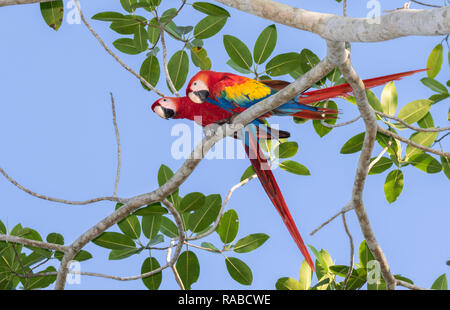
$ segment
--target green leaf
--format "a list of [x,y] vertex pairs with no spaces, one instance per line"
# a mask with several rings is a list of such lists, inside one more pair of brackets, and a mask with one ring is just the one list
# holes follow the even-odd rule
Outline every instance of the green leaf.
[[202,242],[201,245],[203,247],[211,250],[215,253],[220,253],[220,250],[211,243],[207,242]]
[[171,238],[173,238],[178,236],[178,230],[177,225],[174,224],[171,220],[164,216],[162,216],[160,230],[163,234]]
[[[88,260],[92,258],[92,256],[88,251],[82,250],[81,250],[74,258],[73,260],[81,262],[84,261]],[[61,258],[62,260],[62,257]]]
[[223,35],[223,41],[226,51],[229,56],[238,66],[248,70],[250,70],[253,63],[252,56],[248,48],[242,41],[235,37],[230,35]]
[[266,242],[269,237],[269,236],[263,233],[258,233],[254,234],[251,234],[239,240],[238,241],[233,248],[234,251],[238,253],[247,253],[252,251],[259,247]]
[[185,288],[186,289],[190,290],[193,283],[197,282],[200,274],[200,265],[197,257],[195,253],[191,251],[186,251],[181,253],[178,259],[176,264],[176,268],[179,274]]
[[300,290],[307,290],[311,287],[312,273],[313,275],[312,270],[306,260],[304,260],[301,265],[299,274],[299,278]]
[[[61,234],[57,233],[51,233],[47,235],[46,240],[47,242],[62,245],[64,245],[64,238]],[[1,230],[0,228],[0,232],[1,234]]]
[[179,50],[169,59],[168,65],[169,75],[177,91],[183,86],[186,81],[189,70],[189,58],[187,54],[184,50]]
[[91,18],[95,20],[106,21],[111,21],[123,20],[127,18],[124,18],[124,15],[118,12],[106,11],[108,12],[101,12],[96,14]]
[[[417,132],[413,134],[412,134],[410,138],[410,140],[418,144],[428,147],[435,141],[439,133],[435,132]],[[406,157],[407,159],[415,155],[424,152],[408,144],[406,148]]]
[[125,15],[122,19],[113,21],[110,26],[111,29],[116,32],[120,34],[134,34],[136,30],[136,28],[144,23],[146,23],[146,19],[144,17],[132,15]]
[[6,227],[2,221],[0,219],[0,234],[7,234],[7,230]]
[[370,261],[375,259],[368,246],[366,240],[363,240],[360,245],[359,250],[359,259],[360,263],[364,269],[367,269],[367,263]]
[[[174,174],[170,168],[163,164],[158,171],[158,182],[159,186],[161,186],[165,184]],[[176,189],[172,194],[168,196],[168,200],[176,207],[177,199],[179,191],[179,189]]]
[[[379,161],[371,168],[368,174],[371,175],[378,174],[383,172],[390,168],[392,166],[393,162],[390,158],[385,157],[381,157]],[[377,158],[375,157],[371,159],[371,163],[372,162]]]
[[437,173],[441,171],[442,167],[438,160],[437,160],[433,157],[431,155],[424,153],[420,153],[409,157],[408,162],[409,163],[413,165],[415,167],[427,173]]
[[168,213],[167,209],[163,207],[162,207],[160,203],[155,203],[139,209],[134,213],[134,214],[138,216],[155,215],[163,215]]
[[202,70],[210,70],[212,65],[211,61],[207,54],[206,50],[201,47],[194,47],[190,49],[191,53],[191,57],[193,64]]
[[432,101],[424,99],[420,100],[416,100],[409,103],[402,108],[399,112],[398,117],[403,120],[408,124],[412,124],[422,119],[428,112],[431,106],[432,102]]
[[253,52],[253,57],[256,64],[261,64],[265,62],[272,53],[276,45],[277,39],[277,31],[276,26],[273,24],[264,29],[256,40]]
[[218,226],[217,231],[223,243],[227,244],[232,242],[235,238],[237,234],[239,226],[238,216],[235,210],[231,209],[226,212],[223,215]]
[[295,161],[289,160],[288,160],[281,162],[279,165],[280,168],[288,172],[299,175],[310,175],[310,171],[303,165]]
[[431,288],[437,290],[448,290],[448,283],[447,278],[445,273],[444,273],[436,279]]
[[320,62],[320,58],[314,53],[311,50],[307,49],[303,49],[300,54],[301,64],[302,71],[306,73]]
[[120,0],[122,7],[128,12],[134,12],[136,6],[138,1],[136,0]]
[[[322,124],[321,120],[313,120],[313,126],[317,134],[321,137],[322,137],[329,133],[332,129],[323,125]],[[338,110],[337,104],[336,103],[332,101],[328,101],[327,103],[327,107],[333,109]],[[324,122],[328,124],[336,124],[337,119],[333,118],[329,119],[325,119]],[[316,106],[323,107],[326,105],[323,102]]]
[[151,240],[155,237],[160,229],[162,220],[162,215],[144,215],[142,219],[142,230],[145,237]]
[[108,258],[110,260],[119,260],[127,258],[133,255],[141,252],[141,249],[137,249],[130,248],[128,249],[115,249],[111,250],[111,251]]
[[[144,284],[148,289],[152,290],[156,290],[160,287],[162,280],[162,272],[159,272],[155,274],[148,277],[142,278],[142,280]],[[155,270],[161,267],[160,266],[160,265],[156,258],[152,257],[147,257],[149,258],[146,258],[142,265],[141,270],[141,274],[144,274]]]
[[298,143],[289,141],[287,142],[281,143],[277,145],[274,149],[274,153],[276,157],[281,158],[288,158],[292,157],[296,155],[298,151]]
[[403,189],[404,178],[403,175],[402,171],[398,169],[399,170],[394,170],[389,173],[386,179],[384,186],[384,190],[386,198],[389,203],[396,201],[398,197],[401,193]]
[[191,214],[189,218],[189,222],[188,226],[191,231],[196,233],[200,232],[209,227],[210,224],[216,220],[221,208],[222,203],[221,200],[221,196],[217,194],[212,194],[214,195],[209,195],[205,197],[205,201],[202,207],[196,210]]
[[194,193],[190,193],[183,197],[183,198],[180,204],[179,210],[182,212],[188,212],[199,209],[200,208],[204,205],[205,201],[205,197],[202,193],[198,192],[192,192]]
[[433,104],[435,104],[450,97],[450,94],[446,93],[441,93],[439,94],[435,94],[429,97],[430,98],[428,99],[433,101]]
[[161,33],[158,22],[155,17],[153,19],[149,21],[147,29],[147,33],[148,39],[149,40],[151,44],[155,45],[158,41]]
[[226,63],[232,68],[238,72],[244,74],[249,74],[252,72],[248,69],[246,69],[242,68],[235,63],[232,59],[231,59],[226,62]]
[[267,73],[272,76],[279,76],[283,75],[288,74],[300,66],[300,57],[298,53],[284,53],[274,57],[267,63],[265,68]]
[[126,235],[120,233],[114,232],[104,232],[99,236],[92,241],[95,244],[101,247],[107,248],[110,249],[120,249],[135,248],[135,244],[134,242],[131,238]]
[[237,258],[233,257],[227,257],[225,260],[226,266],[229,273],[232,278],[239,283],[245,285],[251,285],[253,280],[253,277],[251,269],[241,260]]
[[148,33],[146,29],[145,30],[145,25],[141,24],[139,24],[136,29],[134,33],[134,39],[133,39],[136,49],[142,52],[143,51],[147,50],[148,46],[148,41],[147,43],[148,37]]
[[450,179],[450,158],[442,156],[440,156],[442,166],[442,170],[443,170],[448,179]]
[[[47,276],[34,277],[27,279],[21,279],[22,284],[24,285],[24,289],[30,290],[39,289],[45,288],[56,281],[56,273],[55,275]],[[46,269],[39,272],[36,274],[43,273],[57,272],[56,267],[50,266],[46,268]]]
[[62,22],[64,14],[64,5],[62,0],[54,0],[56,1],[52,1],[40,3],[40,10],[43,18],[47,25],[54,29],[56,31],[59,29],[62,24]]
[[137,239],[140,237],[141,233],[141,229],[139,221],[136,215],[132,214],[131,214],[119,222],[118,225],[120,229],[124,234],[133,239]]
[[275,285],[276,289],[279,290],[300,290],[301,288],[301,286],[299,282],[292,278],[285,277],[278,279]]
[[253,166],[249,166],[244,172],[240,180],[241,182],[246,179],[250,177],[255,174],[255,170],[254,170]]
[[429,78],[434,78],[437,76],[441,69],[443,61],[443,45],[439,44],[434,47],[429,56],[427,60],[427,66],[430,70],[426,71]]
[[194,2],[192,6],[193,6],[193,8],[205,14],[212,16],[221,16],[230,17],[230,16],[229,12],[221,7],[218,6],[207,2]]
[[421,82],[426,86],[432,90],[438,93],[440,93],[447,94],[448,92],[447,87],[442,84],[438,81],[434,79],[427,77],[421,79]]
[[341,149],[340,152],[342,154],[348,154],[355,153],[361,151],[365,136],[365,132],[358,134],[348,140]]
[[[147,82],[153,86],[156,86],[159,80],[160,76],[160,65],[158,59],[154,56],[148,56],[144,61],[141,66],[140,70],[140,74]],[[141,83],[145,90],[150,90],[147,86],[142,83]]]
[[381,95],[381,105],[384,113],[391,115],[394,115],[396,111],[398,103],[398,98],[396,88],[394,82],[389,82],[384,88]]
[[141,49],[140,51],[135,45],[135,41],[133,39],[127,38],[120,38],[113,42],[113,45],[120,51],[126,54],[135,55],[141,53]]
[[218,33],[224,26],[225,25],[227,21],[227,17],[221,16],[207,16],[198,22],[194,29],[194,37],[197,39],[206,39],[211,37]]
[[434,128],[434,121],[432,115],[428,112],[424,117],[417,122],[418,125],[422,128]]
[[383,112],[383,109],[381,103],[377,97],[370,89],[366,89],[366,93],[368,100],[369,103],[374,110],[379,112]]

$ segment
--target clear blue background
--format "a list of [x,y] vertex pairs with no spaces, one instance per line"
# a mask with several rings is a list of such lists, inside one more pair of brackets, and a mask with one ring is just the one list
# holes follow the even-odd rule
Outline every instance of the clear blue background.
[[[156,177],[159,166],[163,163],[176,170],[184,161],[171,159],[170,147],[175,138],[170,133],[175,121],[166,121],[153,114],[149,107],[158,97],[142,88],[139,82],[110,57],[83,25],[70,25],[65,21],[58,32],[53,31],[42,20],[38,5],[23,5],[0,8],[0,65],[1,69],[0,98],[0,166],[23,185],[37,192],[66,199],[79,200],[112,194],[116,169],[116,148],[109,95],[110,90],[115,95],[123,152],[122,174],[118,196],[129,197],[154,190],[158,186]],[[392,272],[413,279],[417,285],[429,287],[438,276],[449,271],[445,263],[450,257],[450,237],[449,230],[450,208],[448,196],[449,182],[443,173],[429,175],[411,166],[404,168],[405,184],[403,192],[395,203],[387,204],[382,187],[387,173],[368,177],[364,194],[364,201],[376,236],[389,262]],[[306,243],[329,252],[336,264],[349,264],[349,244],[340,217],[312,237],[308,234],[343,207],[350,199],[359,154],[341,155],[338,151],[350,137],[364,130],[362,121],[334,130],[322,139],[315,133],[310,122],[305,125],[295,125],[291,118],[277,118],[272,121],[292,133],[292,139],[300,144],[300,152],[293,158],[310,168],[312,176],[296,176],[277,169],[274,173]],[[200,278],[193,289],[273,289],[278,278],[287,276],[297,278],[302,257],[259,183],[255,180],[235,192],[227,207],[238,211],[240,224],[238,238],[261,231],[271,237],[259,250],[246,254],[227,253],[243,260],[252,268],[254,279],[250,287],[239,285],[227,273],[223,257],[195,249],[201,264]],[[62,233],[67,244],[113,211],[114,203],[105,202],[84,206],[70,206],[39,200],[19,190],[2,177],[0,181],[0,218],[10,229],[18,223],[38,230],[43,237],[52,232]],[[408,37],[380,43],[352,43],[352,59],[358,73],[364,78],[423,68],[431,50],[443,37]],[[246,159],[236,160],[203,160],[181,189],[181,195],[194,191],[225,196],[231,186],[238,182],[249,163]],[[236,35],[252,49],[258,34],[272,22],[230,9],[232,16],[220,34],[205,41],[205,47],[213,61],[213,71],[232,71],[226,64],[228,58],[222,44],[222,34]],[[82,263],[82,270],[124,276],[139,274],[145,254],[120,261],[109,261],[107,251],[90,243],[86,248],[96,258]],[[326,42],[316,35],[277,24],[278,42],[274,55],[309,48],[324,58],[326,51]],[[399,95],[399,108],[416,99],[427,98],[433,93],[418,81],[426,74],[419,74],[396,83]],[[80,285],[67,285],[67,289],[145,289],[141,281],[122,282],[84,276]],[[318,12],[342,14],[342,6],[334,1],[286,1],[282,2]],[[87,18],[101,11],[121,11],[119,0],[81,1]],[[109,22],[91,21],[92,25],[109,46],[120,36],[109,29]],[[192,25],[204,15],[187,6],[175,21],[179,25]],[[431,107],[436,125],[447,126],[448,100]],[[365,1],[350,1],[348,15],[364,18],[368,12]],[[363,239],[355,214],[350,212],[347,217],[357,248]],[[357,108],[343,100],[338,100],[343,113],[340,122],[357,116]],[[116,53],[137,72],[146,55],[130,56]],[[164,270],[162,289],[178,289],[170,270]],[[404,1],[382,1],[382,11],[402,7]],[[449,67],[446,59],[437,80],[445,82],[449,76]],[[182,47],[180,42],[168,40],[170,55]],[[181,1],[165,0],[163,7],[178,6]],[[218,236],[214,235],[205,240],[221,246]],[[163,77],[157,87],[168,94]],[[450,144],[448,138],[442,145],[448,152]],[[155,253],[163,264],[165,253]],[[190,77],[198,70],[190,66]],[[381,92],[381,87],[374,90],[378,96]],[[401,134],[409,138],[410,132],[406,131]],[[381,150],[377,145],[374,156]]]

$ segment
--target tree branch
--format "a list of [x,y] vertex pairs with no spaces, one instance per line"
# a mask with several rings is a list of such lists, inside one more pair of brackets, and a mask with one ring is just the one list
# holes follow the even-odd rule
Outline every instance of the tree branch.
[[56,250],[58,251],[65,252],[69,251],[67,246],[51,243],[38,241],[24,238],[15,236],[0,234],[0,241],[5,241],[17,243],[29,246],[52,250]]
[[55,0],[0,0],[0,7],[14,5],[30,4],[48,2],[53,1]]
[[356,174],[353,187],[352,196],[352,202],[359,221],[362,232],[370,250],[380,265],[381,272],[386,283],[388,289],[392,290],[395,289],[396,281],[390,271],[388,263],[382,250],[376,239],[367,214],[363,202],[362,195],[364,188],[366,178],[368,174],[371,156],[376,138],[377,130],[377,121],[376,116],[368,101],[365,90],[365,87],[363,82],[354,70],[349,58],[340,68],[344,77],[352,87],[357,104],[366,127],[366,132]]
[[118,127],[117,123],[115,105],[114,98],[112,92],[110,93],[111,99],[112,109],[113,119],[113,123],[115,131],[116,140],[117,146],[117,169],[115,182],[113,194],[113,198],[117,196],[118,186],[120,180],[121,164],[121,147],[120,136]]
[[362,42],[376,42],[389,40],[401,37],[418,35],[423,36],[436,36],[445,35],[450,33],[450,7],[445,7],[429,10],[398,10],[380,17],[380,23],[375,23],[374,19],[368,18],[353,18],[309,11],[294,7],[271,0],[215,0],[218,2],[232,7],[239,10],[282,24],[317,34],[325,39],[333,41]]
[[450,129],[450,127],[436,128],[421,128],[413,126],[409,124],[405,121],[402,119],[395,116],[389,115],[382,112],[375,111],[375,113],[382,117],[383,117],[395,120],[399,122],[405,126],[415,131],[424,132],[438,132],[449,131]]
[[442,152],[416,143],[412,141],[402,137],[395,133],[391,131],[385,129],[379,126],[378,125],[377,130],[380,132],[391,137],[408,144],[414,147],[423,151],[427,152],[446,157],[450,157],[450,153],[442,151]]

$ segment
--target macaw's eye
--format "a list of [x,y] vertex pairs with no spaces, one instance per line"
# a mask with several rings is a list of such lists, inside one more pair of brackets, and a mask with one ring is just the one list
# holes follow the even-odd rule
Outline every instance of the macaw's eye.
[[193,85],[196,86],[197,84],[197,82],[194,82]]
[[167,100],[168,99],[163,99],[163,102],[166,102]]

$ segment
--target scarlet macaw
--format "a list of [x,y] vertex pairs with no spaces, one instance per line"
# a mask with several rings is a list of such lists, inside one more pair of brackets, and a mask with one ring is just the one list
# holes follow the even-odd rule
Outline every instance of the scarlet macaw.
[[[229,73],[209,71],[200,71],[189,82],[185,94],[194,102],[202,106],[199,110],[211,110],[213,105],[235,115],[274,94],[289,83],[281,81],[266,81],[262,83],[249,78]],[[251,130],[247,130],[248,135],[242,139],[248,155],[250,150],[258,154],[256,159],[250,157],[253,167],[270,199],[282,217],[291,235],[310,266],[314,271],[314,265],[300,235],[270,168],[262,168],[267,161],[260,151],[256,135]],[[273,115],[287,115],[310,119],[316,119],[333,118],[337,111],[329,109],[319,108],[307,105],[316,102],[341,96],[348,96],[352,90],[350,84],[346,83],[336,86],[303,93],[286,103],[280,106],[262,117]],[[370,88],[378,86],[427,69],[406,72],[364,80],[365,87]],[[251,123],[258,126],[258,119]]]

